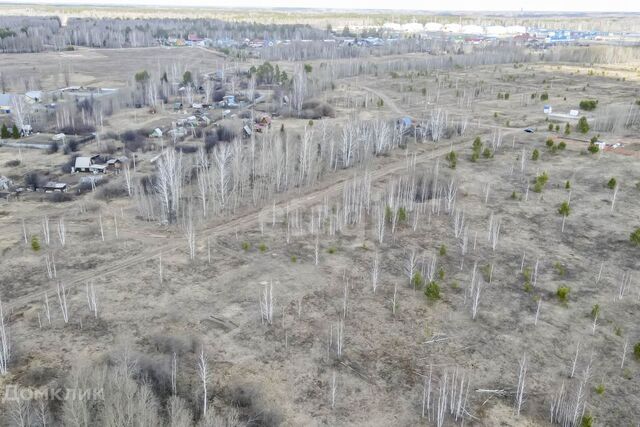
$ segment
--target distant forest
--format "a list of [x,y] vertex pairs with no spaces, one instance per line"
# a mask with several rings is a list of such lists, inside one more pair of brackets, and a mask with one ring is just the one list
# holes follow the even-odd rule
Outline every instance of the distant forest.
[[70,18],[64,27],[57,17],[34,17],[0,16],[0,51],[6,53],[29,53],[50,50],[65,50],[72,46],[81,46],[99,48],[147,47],[158,45],[158,39],[170,37],[180,37],[185,38],[191,33],[195,33],[199,36],[214,39],[226,39],[239,40],[256,38],[298,40],[304,39],[315,40],[326,38],[326,31],[306,25],[282,25],[224,21],[212,19],[104,19]]

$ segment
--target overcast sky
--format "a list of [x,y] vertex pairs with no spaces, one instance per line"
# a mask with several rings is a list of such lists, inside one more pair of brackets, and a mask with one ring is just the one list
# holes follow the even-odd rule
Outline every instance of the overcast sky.
[[[88,4],[119,5],[176,6],[244,7],[290,7],[358,9],[401,9],[442,11],[446,10],[455,11],[517,11],[521,10],[528,11],[594,11],[613,12],[617,11],[632,12],[640,12],[640,0],[501,0],[453,0],[441,1],[415,0],[267,0],[185,0],[177,2],[173,0],[134,0],[130,1],[122,0],[35,0],[34,3],[55,4]],[[12,3],[21,3],[20,1],[8,0]]]

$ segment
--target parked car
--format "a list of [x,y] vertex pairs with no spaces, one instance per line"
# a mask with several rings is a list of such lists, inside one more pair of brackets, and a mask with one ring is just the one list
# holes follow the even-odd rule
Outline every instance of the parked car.
[[528,127],[529,128],[525,128],[524,131],[524,132],[529,133],[534,133],[535,131],[535,129]]

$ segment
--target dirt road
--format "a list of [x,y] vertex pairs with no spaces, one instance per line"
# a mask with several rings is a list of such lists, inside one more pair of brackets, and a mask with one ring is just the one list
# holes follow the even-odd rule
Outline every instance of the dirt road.
[[[183,236],[179,234],[171,233],[166,235],[165,241],[157,239],[153,247],[128,258],[109,263],[97,268],[80,273],[66,278],[63,272],[59,272],[60,279],[67,289],[82,285],[93,278],[101,276],[107,276],[111,274],[156,258],[161,254],[177,250],[186,246]],[[354,169],[346,169],[337,173],[335,178],[329,183],[324,183],[297,194],[290,192],[279,196],[279,200],[275,204],[276,208],[300,208],[312,206],[322,202],[325,197],[329,198],[340,194],[346,183],[353,178]],[[217,224],[211,225],[197,230],[196,235],[215,237],[245,230],[258,223],[259,216],[263,209],[262,207]],[[374,170],[370,172],[371,182],[376,182],[387,176],[400,172],[406,168],[406,159],[399,159]],[[9,309],[16,310],[32,301],[42,299],[43,291],[29,293],[6,303]],[[444,155],[451,150],[452,145],[448,143],[428,151],[426,144],[423,152],[416,157],[418,161],[429,160]],[[452,146],[464,144],[462,140]]]

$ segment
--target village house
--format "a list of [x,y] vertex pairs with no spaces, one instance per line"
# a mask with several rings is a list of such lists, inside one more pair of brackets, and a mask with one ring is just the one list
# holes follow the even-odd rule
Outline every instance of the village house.
[[66,183],[51,181],[49,181],[37,189],[40,191],[44,191],[45,193],[60,192],[67,192],[68,186]]
[[87,172],[96,174],[101,173],[107,173],[107,165],[103,164],[97,164],[97,162],[100,158],[100,156],[94,156],[92,157],[77,157],[71,171],[72,173],[83,172]]
[[119,159],[109,159],[108,161],[107,159],[106,167],[107,171],[112,172],[119,173],[119,172],[122,168],[123,162]]
[[12,109],[12,100],[13,96],[10,94],[9,94],[4,93],[0,94],[0,113],[10,114]]

